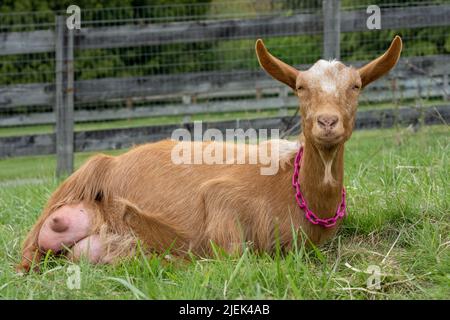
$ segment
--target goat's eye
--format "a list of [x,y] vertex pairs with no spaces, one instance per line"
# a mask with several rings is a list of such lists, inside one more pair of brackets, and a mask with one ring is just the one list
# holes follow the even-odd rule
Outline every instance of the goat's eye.
[[353,85],[352,88],[354,90],[359,90],[361,87],[358,85]]
[[297,87],[298,92],[299,91],[304,89],[305,87],[301,85]]

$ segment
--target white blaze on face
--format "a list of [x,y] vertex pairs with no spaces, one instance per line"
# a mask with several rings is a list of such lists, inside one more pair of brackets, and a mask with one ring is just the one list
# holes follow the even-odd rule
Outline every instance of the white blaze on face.
[[327,93],[338,93],[337,89],[337,85],[339,81],[340,76],[339,71],[340,70],[339,66],[341,63],[335,60],[329,61],[323,60],[321,59],[314,64],[308,71],[311,76],[313,81],[318,85],[319,85],[322,90]]

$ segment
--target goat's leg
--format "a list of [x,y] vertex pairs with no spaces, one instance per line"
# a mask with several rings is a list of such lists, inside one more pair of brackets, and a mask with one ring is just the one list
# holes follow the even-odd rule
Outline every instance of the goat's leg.
[[189,237],[185,231],[178,226],[180,224],[167,218],[167,216],[160,214],[143,212],[133,204],[125,200],[120,201],[125,205],[124,214],[123,218],[125,223],[144,244],[147,248],[147,249],[162,253],[169,250],[173,253],[179,254],[183,254],[189,245]]
[[206,236],[209,241],[225,250],[229,255],[240,255],[242,252],[244,241],[243,229],[236,219],[235,213],[227,209],[222,209],[214,212],[208,212],[208,223],[206,229]]
[[[203,237],[203,249],[206,254],[213,254],[211,244],[219,246],[228,253],[233,255],[242,253],[244,237],[242,225],[240,223],[236,211],[232,209],[238,207],[233,201],[218,196],[228,190],[237,189],[236,186],[237,181],[224,178],[213,179],[202,185],[201,191],[204,205],[205,217],[205,233]],[[236,194],[234,201],[239,201],[239,194]]]

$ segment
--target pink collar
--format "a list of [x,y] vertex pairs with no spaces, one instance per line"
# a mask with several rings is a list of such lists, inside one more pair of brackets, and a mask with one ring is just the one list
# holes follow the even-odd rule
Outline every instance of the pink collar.
[[338,208],[336,213],[332,218],[322,219],[316,216],[308,207],[306,202],[300,189],[300,184],[298,179],[303,151],[303,147],[300,147],[295,159],[294,166],[294,173],[292,179],[292,184],[296,192],[295,198],[299,207],[305,212],[305,216],[311,223],[315,225],[319,225],[327,228],[332,227],[336,224],[337,220],[344,217],[346,214],[346,195],[345,188],[342,189],[342,199],[341,203]]

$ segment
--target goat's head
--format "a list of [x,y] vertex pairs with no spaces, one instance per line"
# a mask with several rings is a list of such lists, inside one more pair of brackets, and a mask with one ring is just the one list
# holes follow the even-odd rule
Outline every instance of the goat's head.
[[306,140],[314,144],[317,148],[330,150],[349,139],[353,129],[360,91],[367,85],[390,71],[398,61],[402,47],[401,37],[396,36],[387,51],[381,56],[362,67],[358,69],[346,66],[342,62],[319,60],[307,71],[300,71],[276,58],[269,53],[260,38],[256,43],[256,51],[261,67],[273,77],[291,87],[296,93],[299,98],[303,132]]

